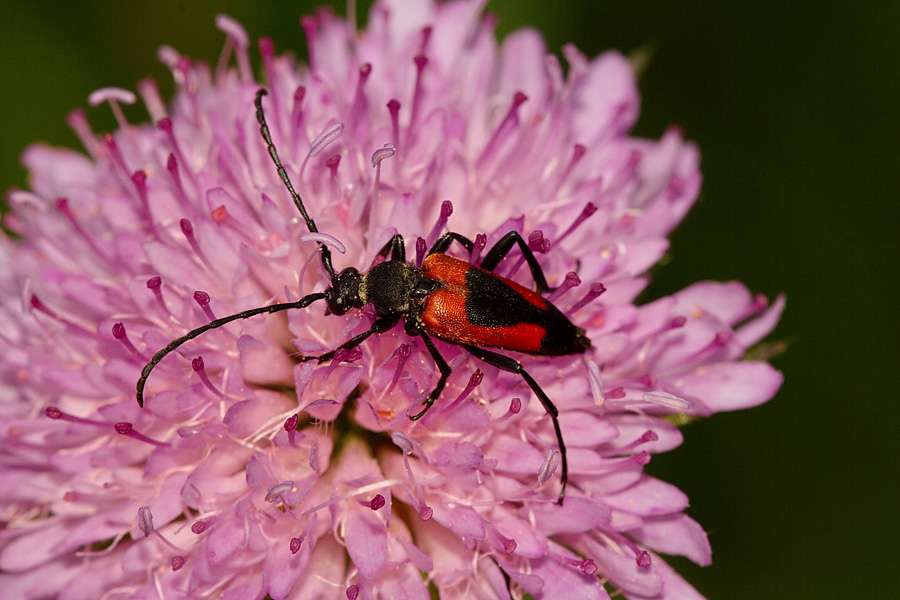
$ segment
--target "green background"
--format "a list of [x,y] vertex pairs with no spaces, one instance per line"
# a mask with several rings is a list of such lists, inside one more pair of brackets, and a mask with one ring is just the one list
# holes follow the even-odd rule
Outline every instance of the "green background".
[[[754,3],[647,1],[521,2],[506,0],[488,5],[500,18],[500,35],[527,24],[540,28],[553,51],[572,41],[590,56],[609,48],[654,50],[640,83],[643,99],[637,135],[657,137],[675,121],[701,146],[705,181],[700,202],[674,236],[668,265],[657,269],[647,300],[702,279],[739,280],[770,297],[785,291],[788,309],[771,339],[789,342],[788,351],[772,361],[787,376],[782,390],[770,404],[748,411],[720,415],[687,427],[684,447],[654,459],[649,471],[685,489],[693,503],[688,512],[710,532],[714,559],[709,569],[675,560],[681,573],[709,598],[900,598],[900,536],[898,530],[898,416],[898,245],[900,97],[900,11],[894,2],[841,3],[758,1]],[[26,185],[18,155],[30,141],[81,148],[63,121],[69,109],[84,107],[96,132],[114,128],[108,108],[89,109],[86,95],[102,86],[132,88],[143,76],[155,76],[167,97],[172,77],[156,60],[156,47],[165,43],[190,56],[216,62],[224,37],[213,25],[214,14],[224,11],[242,22],[252,37],[271,36],[278,51],[306,52],[297,17],[311,12],[313,3],[243,2],[6,2],[0,8],[0,189]],[[146,112],[136,108],[125,111],[131,121],[146,120]]]

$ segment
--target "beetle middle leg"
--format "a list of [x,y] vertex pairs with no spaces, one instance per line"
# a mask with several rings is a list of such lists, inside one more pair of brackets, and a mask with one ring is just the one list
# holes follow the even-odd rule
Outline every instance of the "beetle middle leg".
[[464,345],[463,347],[471,354],[484,362],[504,371],[520,375],[537,396],[551,420],[556,434],[561,460],[561,489],[557,503],[561,504],[564,496],[568,478],[568,468],[566,450],[558,419],[559,411],[539,385],[525,370],[519,362],[507,356],[474,346]]
[[450,367],[430,338],[425,332],[412,321],[407,321],[407,334],[421,337],[425,345],[436,364],[441,374],[439,381],[435,387],[423,402],[421,410],[418,413],[409,415],[410,420],[415,421],[423,417],[443,391],[447,380],[452,371]]
[[499,240],[487,253],[479,266],[484,270],[493,271],[503,258],[507,255],[514,245],[518,245],[528,265],[537,289],[538,293],[543,294],[551,290],[547,282],[543,272],[534,254],[520,234],[515,231],[510,231]]

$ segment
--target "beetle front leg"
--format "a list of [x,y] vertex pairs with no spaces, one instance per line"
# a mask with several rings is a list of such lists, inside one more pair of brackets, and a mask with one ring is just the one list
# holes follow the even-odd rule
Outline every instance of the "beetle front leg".
[[397,324],[399,320],[400,316],[392,316],[380,318],[375,321],[370,329],[353,337],[333,350],[324,354],[316,356],[305,356],[300,359],[300,362],[306,362],[312,360],[316,360],[320,363],[332,359],[339,350],[345,349],[349,350],[354,348],[372,335],[383,333],[389,330]]
[[433,245],[427,254],[429,255],[438,253],[442,254],[447,251],[454,240],[457,241],[467,249],[470,254],[473,250],[474,244],[471,240],[460,234],[454,232],[450,232],[442,235]]
[[378,251],[377,256],[387,257],[389,250],[391,256],[390,260],[394,262],[399,262],[406,263],[406,257],[404,238],[400,234],[396,234]]

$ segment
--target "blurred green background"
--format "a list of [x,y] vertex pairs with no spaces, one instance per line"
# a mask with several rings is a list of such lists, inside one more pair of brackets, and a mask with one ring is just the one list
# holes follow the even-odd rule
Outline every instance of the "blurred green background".
[[[689,425],[683,448],[654,459],[649,471],[685,489],[693,503],[688,512],[710,532],[714,560],[708,569],[675,560],[680,572],[709,598],[900,598],[900,471],[898,375],[900,232],[900,7],[894,2],[835,3],[758,1],[753,3],[719,2],[574,1],[556,2],[497,0],[488,7],[500,17],[500,35],[529,24],[542,30],[553,52],[569,41],[591,56],[611,47],[627,52],[649,47],[654,53],[639,83],[643,96],[638,135],[658,138],[670,123],[677,122],[702,149],[705,182],[700,202],[674,236],[669,264],[659,269],[645,299],[652,299],[702,279],[738,279],[770,297],[785,291],[789,306],[772,339],[789,342],[788,351],[772,361],[787,377],[780,394],[767,405]],[[154,76],[167,96],[172,91],[171,76],[155,59],[157,47],[165,43],[192,57],[216,61],[224,39],[212,20],[221,11],[240,20],[253,38],[272,36],[278,51],[306,52],[297,17],[320,3],[240,2],[31,2],[7,0],[0,8],[0,136],[0,190],[27,184],[18,156],[26,145],[38,140],[81,149],[63,121],[70,108],[83,107],[97,132],[115,127],[108,108],[87,108],[87,94],[102,86],[134,88],[140,78]],[[144,109],[125,110],[132,122],[146,120]],[[364,23],[368,3],[358,10]]]

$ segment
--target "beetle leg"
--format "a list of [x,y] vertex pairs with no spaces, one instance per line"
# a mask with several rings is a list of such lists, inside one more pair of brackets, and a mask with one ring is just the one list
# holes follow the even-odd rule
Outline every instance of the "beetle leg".
[[429,251],[428,255],[439,253],[441,254],[446,252],[453,241],[457,241],[461,244],[471,253],[474,247],[474,243],[469,239],[457,233],[451,232],[442,235],[433,245]]
[[560,454],[562,471],[561,476],[561,489],[557,503],[561,505],[568,480],[568,467],[565,446],[558,419],[558,410],[536,381],[527,373],[519,362],[507,356],[468,345],[463,345],[465,349],[475,357],[501,370],[520,375],[537,396],[552,421],[556,436]]
[[445,386],[447,379],[452,372],[452,370],[446,361],[442,356],[430,338],[421,328],[416,327],[408,328],[408,332],[420,336],[440,371],[441,376],[437,384],[428,397],[424,400],[422,409],[417,413],[408,417],[412,420],[415,421],[421,418],[431,407],[442,392]]
[[369,337],[375,334],[383,333],[389,330],[396,325],[400,317],[398,316],[383,317],[376,320],[370,329],[353,337],[333,350],[324,354],[316,356],[305,356],[300,359],[300,362],[306,362],[312,360],[316,360],[320,363],[332,359],[337,352],[342,349],[353,349]]
[[548,285],[542,270],[534,254],[520,234],[514,231],[510,231],[494,245],[486,255],[479,266],[484,270],[493,271],[514,245],[518,244],[530,270],[538,292],[544,294],[552,289]]
[[377,256],[387,257],[389,251],[391,256],[390,260],[394,262],[406,262],[406,256],[404,240],[401,234],[396,234],[378,251]]

